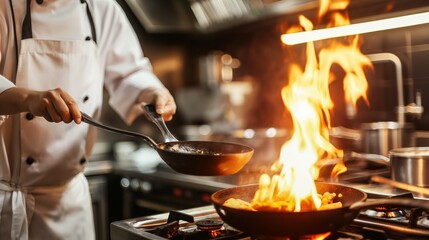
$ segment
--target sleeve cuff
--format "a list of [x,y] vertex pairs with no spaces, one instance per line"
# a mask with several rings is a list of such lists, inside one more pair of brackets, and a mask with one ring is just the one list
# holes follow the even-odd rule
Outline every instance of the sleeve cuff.
[[[11,81],[4,77],[5,76],[0,75],[0,94],[9,89],[15,87],[15,86]],[[0,125],[1,125],[5,122],[8,117],[8,115],[0,115]]]
[[11,81],[4,77],[5,76],[0,75],[0,94],[4,92],[4,91],[13,87],[15,87],[15,86]]

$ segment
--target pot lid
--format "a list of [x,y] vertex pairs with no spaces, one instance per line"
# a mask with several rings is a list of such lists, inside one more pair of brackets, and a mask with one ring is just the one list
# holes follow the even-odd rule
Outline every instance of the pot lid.
[[418,157],[429,156],[429,147],[408,147],[406,148],[398,148],[390,150],[389,154],[392,156],[405,157]]

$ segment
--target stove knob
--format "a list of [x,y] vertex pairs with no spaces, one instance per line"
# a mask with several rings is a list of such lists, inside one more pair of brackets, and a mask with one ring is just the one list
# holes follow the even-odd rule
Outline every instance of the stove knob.
[[120,185],[124,188],[129,188],[130,184],[130,180],[127,178],[122,178],[120,181]]
[[140,184],[140,186],[141,192],[146,193],[150,193],[152,191],[153,187],[151,183],[146,181],[142,181]]
[[139,189],[140,183],[139,185],[139,180],[137,179],[132,179],[130,183],[131,189],[135,191],[138,191]]
[[209,194],[204,194],[201,196],[201,200],[206,203],[210,203],[211,201],[211,195]]
[[173,196],[178,197],[182,197],[183,195],[183,190],[180,188],[176,187],[172,189],[172,192]]

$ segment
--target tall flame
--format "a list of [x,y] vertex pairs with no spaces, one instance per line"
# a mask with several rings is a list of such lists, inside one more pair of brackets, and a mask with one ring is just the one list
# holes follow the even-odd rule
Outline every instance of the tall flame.
[[[336,40],[330,42],[317,53],[313,41],[306,44],[306,63],[303,70],[298,64],[291,65],[288,85],[282,89],[281,94],[284,104],[291,114],[294,130],[291,139],[282,146],[279,159],[271,168],[281,172],[271,177],[265,173],[260,177],[259,188],[254,197],[253,202],[259,209],[264,208],[293,211],[312,210],[318,209],[322,204],[317,192],[314,180],[318,178],[319,170],[316,163],[322,159],[343,158],[343,152],[329,142],[330,113],[335,105],[330,97],[329,84],[336,80],[330,70],[334,64],[341,66],[345,73],[343,83],[346,101],[352,102],[355,107],[357,99],[363,98],[368,104],[366,93],[368,86],[363,67],[372,65],[370,60],[360,52],[358,35],[342,41]],[[329,11],[342,9],[348,6],[348,1],[338,0],[332,6],[329,1],[322,1],[319,14],[324,15]],[[336,26],[350,24],[347,16],[334,11],[329,25]],[[312,22],[303,16],[299,16],[300,27],[306,31],[310,31],[314,28]],[[339,174],[347,170],[341,160],[334,169],[335,174]]]

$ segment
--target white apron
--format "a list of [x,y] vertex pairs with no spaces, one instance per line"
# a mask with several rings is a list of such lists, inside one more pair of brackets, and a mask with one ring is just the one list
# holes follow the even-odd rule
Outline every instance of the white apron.
[[[40,117],[35,117],[28,113],[23,113],[12,117],[19,118],[20,128],[15,131],[20,131],[20,155],[19,160],[13,161],[11,182],[0,182],[0,191],[4,191],[0,196],[0,221],[0,239],[75,239],[90,240],[95,238],[90,196],[86,179],[82,173],[85,163],[88,132],[88,124],[79,124],[51,123]],[[91,27],[93,39],[73,41],[57,41],[36,39],[32,39],[30,0],[27,0],[27,12],[23,27],[17,67],[16,86],[29,88],[35,90],[46,90],[60,87],[68,92],[77,102],[81,111],[90,115],[94,115],[102,100],[103,83],[102,74],[98,69],[98,64],[96,39],[93,20],[87,5],[87,12]]]

